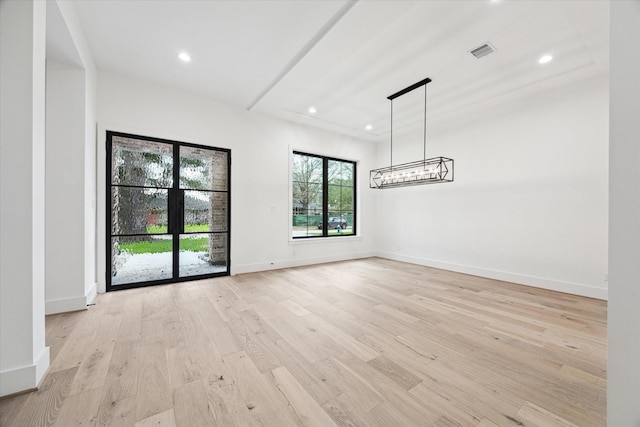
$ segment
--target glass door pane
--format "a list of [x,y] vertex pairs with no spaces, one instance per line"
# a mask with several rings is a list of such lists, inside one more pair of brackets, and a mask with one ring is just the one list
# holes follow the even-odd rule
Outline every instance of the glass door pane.
[[225,192],[215,192],[191,190],[184,190],[184,216],[185,232],[226,232],[228,223],[227,204],[228,206],[228,194]]
[[228,251],[226,234],[202,233],[180,234],[179,271],[179,277],[195,276],[208,274],[225,272],[227,269],[227,255]]
[[229,153],[226,151],[220,151],[211,149],[186,146],[180,146],[180,189],[190,189],[216,191],[228,192],[228,181]]
[[120,286],[133,283],[171,279],[173,275],[173,236],[168,232],[169,196],[170,190],[173,185],[173,146],[169,144],[114,135],[111,140],[110,217],[111,222],[110,233],[110,286]]
[[180,195],[183,215],[179,246],[179,277],[185,277],[226,272],[228,268],[229,198],[228,190],[229,163],[228,152],[209,150],[196,147],[180,146]]

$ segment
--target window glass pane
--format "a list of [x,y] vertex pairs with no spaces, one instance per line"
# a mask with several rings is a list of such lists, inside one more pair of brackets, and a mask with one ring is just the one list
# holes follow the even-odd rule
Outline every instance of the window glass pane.
[[328,230],[329,236],[337,235],[354,234],[353,223],[353,214],[349,211],[336,211],[333,216],[329,216]]
[[322,186],[321,184],[310,184],[308,187],[307,197],[308,203],[305,208],[314,213],[318,213],[322,212],[323,195]]
[[313,210],[308,210],[300,214],[293,214],[293,228],[292,237],[297,237],[322,236],[322,215],[318,214],[315,214]]
[[321,237],[322,235],[322,229],[320,229],[316,227],[310,226],[307,229],[307,237]]
[[342,166],[343,162],[338,161],[334,160],[328,160],[328,174],[329,184],[337,184],[339,185],[342,179]]
[[293,192],[294,208],[297,207],[305,211],[310,209],[314,212],[322,212],[322,184],[306,184],[293,182]]
[[353,187],[343,187],[341,191],[341,198],[340,209],[345,210],[353,210]]
[[338,185],[328,185],[328,209],[330,213],[336,210],[341,210],[341,197],[342,187]]
[[303,183],[314,183],[321,184],[323,177],[323,163],[322,158],[298,154],[294,154],[293,157],[292,173],[294,182]]
[[173,147],[169,144],[115,136],[112,139],[112,184],[138,186],[160,187],[167,188],[173,186]]
[[323,218],[321,210],[312,210],[307,211],[307,228],[306,230],[307,236],[322,236],[322,231],[323,227],[322,222],[322,218]]
[[353,187],[332,185],[329,185],[328,191],[329,189],[328,208],[329,212],[340,210],[353,210]]
[[346,186],[353,187],[354,165],[353,163],[347,162],[342,162],[341,177],[341,181],[342,185]]

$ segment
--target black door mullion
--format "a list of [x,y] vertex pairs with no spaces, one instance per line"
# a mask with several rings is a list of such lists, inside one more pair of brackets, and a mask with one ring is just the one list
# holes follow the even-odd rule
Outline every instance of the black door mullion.
[[173,279],[176,280],[179,278],[179,266],[180,234],[181,228],[179,224],[180,220],[183,216],[181,211],[179,190],[180,186],[180,149],[179,144],[175,143],[173,145],[173,188],[169,191],[173,193],[173,204],[174,214],[171,219],[172,223],[172,244],[173,272]]
[[111,134],[107,132],[105,145],[106,153],[106,201],[105,205],[106,209],[105,213],[106,223],[106,249],[106,258],[105,279],[106,291],[111,290],[111,281],[113,256],[112,249],[112,225],[112,211],[113,207],[112,198],[112,183],[113,179],[112,172],[113,163],[112,154],[112,139]]
[[322,198],[323,212],[323,235],[324,237],[328,236],[328,223],[329,219],[328,214],[328,164],[328,158],[323,158],[323,194]]

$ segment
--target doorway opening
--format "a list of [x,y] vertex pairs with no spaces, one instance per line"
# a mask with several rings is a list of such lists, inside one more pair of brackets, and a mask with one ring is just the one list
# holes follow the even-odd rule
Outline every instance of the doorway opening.
[[230,177],[231,155],[230,150],[123,133],[107,131],[106,145],[107,153],[107,196],[106,291],[230,275]]

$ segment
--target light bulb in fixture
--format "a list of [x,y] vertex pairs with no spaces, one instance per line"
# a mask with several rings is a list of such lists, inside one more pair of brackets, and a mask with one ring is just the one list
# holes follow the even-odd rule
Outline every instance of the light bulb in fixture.
[[312,106],[313,107],[310,107],[308,111],[309,113],[314,114],[317,112],[316,108]]
[[181,60],[184,62],[190,62],[191,60],[191,58],[189,54],[185,52],[181,52],[178,56],[180,60]]
[[553,58],[553,56],[549,54],[545,54],[538,60],[539,64],[545,64],[550,62]]
[[365,129],[368,130],[372,130],[372,126],[373,125],[369,124],[367,125],[366,125]]

